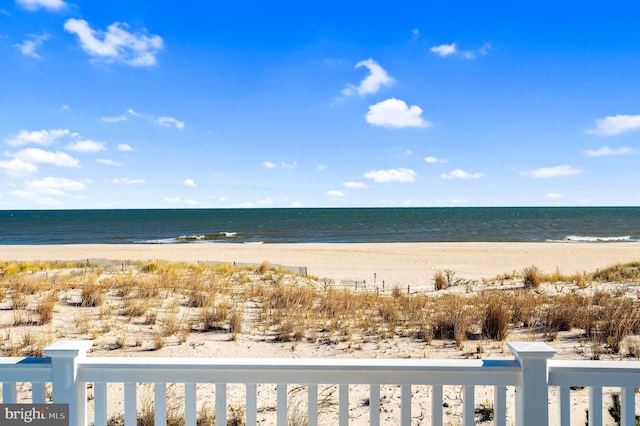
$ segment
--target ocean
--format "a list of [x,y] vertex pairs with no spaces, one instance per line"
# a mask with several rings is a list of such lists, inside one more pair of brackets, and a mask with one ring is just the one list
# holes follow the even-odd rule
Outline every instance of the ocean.
[[640,207],[527,207],[475,208],[458,207],[454,208],[284,208],[262,209],[159,209],[0,211],[0,244],[6,245],[154,243],[158,244],[247,243],[345,243],[368,242],[456,242],[473,241],[496,242],[538,242],[553,241],[608,242],[640,241]]

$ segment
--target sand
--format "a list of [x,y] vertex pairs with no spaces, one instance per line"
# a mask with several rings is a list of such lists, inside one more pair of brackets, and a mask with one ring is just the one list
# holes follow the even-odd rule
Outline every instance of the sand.
[[[548,273],[559,269],[562,273],[591,272],[617,263],[640,260],[640,243],[591,244],[587,243],[401,243],[379,244],[202,244],[144,245],[80,245],[0,246],[0,261],[27,260],[82,260],[87,259],[201,261],[259,264],[263,262],[295,267],[306,267],[308,274],[337,281],[348,280],[395,284],[433,292],[433,278],[435,271],[443,269],[454,271],[456,276],[479,284],[501,274],[519,271],[533,264]],[[248,335],[241,335],[234,341],[229,341],[227,335],[212,333],[193,333],[184,344],[167,346],[159,350],[150,351],[131,348],[120,351],[94,349],[89,356],[246,357],[289,357],[312,358],[354,357],[359,358],[464,358],[478,351],[479,342],[467,342],[463,350],[436,340],[431,346],[395,338],[364,344],[357,351],[342,345],[329,345],[314,343],[280,343],[266,342]],[[556,359],[585,359],[587,348],[577,337],[570,336],[550,343],[557,351]],[[352,389],[351,425],[368,424],[368,408],[361,403],[367,396],[366,389]],[[382,390],[383,397],[390,403],[384,406],[383,424],[398,424],[398,387],[389,386]],[[444,412],[446,420],[454,425],[460,421],[461,403],[457,389],[445,390],[445,400],[451,407]],[[572,398],[572,423],[583,424],[588,395],[586,390],[577,391]],[[482,358],[513,358],[503,342],[484,342]],[[415,389],[414,412],[426,415],[430,410],[419,401],[429,401],[429,389]],[[536,340],[541,336],[514,331],[508,341]],[[267,404],[274,402],[273,388],[268,386],[260,393]],[[476,404],[489,399],[490,394],[479,388],[476,397]],[[229,388],[229,397],[234,400],[241,399],[241,392],[234,388]],[[117,412],[123,407],[114,401],[108,410]],[[513,407],[509,406],[508,425],[513,423]],[[328,425],[335,421],[335,414],[331,414],[325,419]],[[550,411],[555,413],[555,398],[550,403]],[[512,401],[513,388],[508,391]],[[208,400],[212,396],[204,392]],[[418,416],[418,422],[426,418]]]
[[500,274],[518,271],[534,264],[545,272],[553,272],[558,268],[562,273],[589,272],[620,262],[640,260],[640,243],[478,243],[369,243],[335,244],[166,244],[82,245],[0,246],[0,260],[76,260],[92,258],[128,260],[215,261],[225,262],[256,263],[268,262],[287,266],[306,267],[309,275],[340,280],[364,280],[382,282],[393,284],[424,286],[432,281],[434,272],[439,269],[450,269],[459,277],[472,280],[491,279]]

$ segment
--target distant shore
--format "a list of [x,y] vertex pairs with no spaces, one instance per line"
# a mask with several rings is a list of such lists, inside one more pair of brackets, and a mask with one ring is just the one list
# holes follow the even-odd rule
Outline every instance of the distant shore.
[[435,271],[445,268],[454,271],[457,277],[473,280],[491,279],[501,274],[519,271],[528,266],[535,265],[545,272],[553,272],[558,268],[562,273],[591,272],[619,262],[640,261],[640,242],[612,243],[547,243],[443,242],[439,243],[367,243],[251,244],[200,243],[180,244],[12,245],[0,246],[0,261],[21,260],[76,260],[91,259],[184,261],[189,262],[203,261],[237,263],[258,263],[266,262],[287,266],[307,267],[308,274],[324,278],[349,280],[384,281],[390,284],[421,285],[431,282]]

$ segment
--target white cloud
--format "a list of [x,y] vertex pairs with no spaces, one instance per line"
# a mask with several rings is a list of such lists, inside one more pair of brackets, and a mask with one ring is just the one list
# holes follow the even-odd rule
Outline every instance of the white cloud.
[[548,193],[546,197],[554,199],[563,198],[563,195],[558,193]]
[[420,35],[420,33],[419,29],[415,28],[411,30],[412,38],[415,40],[419,39]]
[[98,152],[106,149],[106,142],[99,142],[91,140],[82,140],[84,141],[79,141],[72,143],[67,146],[67,149],[74,151],[83,152]]
[[378,183],[391,182],[400,182],[405,183],[410,182],[414,182],[417,175],[413,170],[404,168],[398,168],[400,169],[379,170],[375,171],[371,171],[364,174],[364,178],[371,179]]
[[365,120],[370,124],[390,128],[415,127],[427,127],[431,124],[421,117],[423,110],[419,107],[415,105],[410,107],[403,101],[395,98],[391,98],[370,106]]
[[348,181],[350,182],[344,182],[343,184],[346,188],[357,189],[363,189],[368,188],[368,185],[366,183],[362,182],[352,181]]
[[127,117],[125,115],[121,115],[119,116],[110,116],[102,117],[101,119],[103,122],[112,123],[116,122],[125,121],[127,120]]
[[464,179],[462,180],[471,179],[477,179],[486,175],[483,173],[469,173],[461,169],[457,169],[445,174],[441,174],[440,177],[442,179]]
[[444,57],[455,54],[457,50],[456,43],[451,43],[453,44],[444,44],[437,46],[432,47],[429,49],[431,52]]
[[70,106],[66,104],[63,104],[61,108],[62,111],[68,111],[70,110]]
[[50,130],[30,131],[22,130],[15,136],[4,140],[8,145],[15,146],[27,145],[31,143],[41,145],[51,145],[54,141],[67,135],[69,135],[70,131],[66,129],[54,129]]
[[49,164],[61,167],[79,167],[79,161],[65,153],[59,151],[55,152],[47,151],[37,148],[28,148],[19,151],[14,154],[6,154],[14,158],[33,163],[38,163]]
[[131,146],[127,144],[118,144],[117,149],[119,151],[124,152],[128,152],[133,150]]
[[475,59],[478,55],[483,56],[487,54],[492,47],[492,44],[489,42],[485,42],[479,49],[473,50],[466,50],[462,51],[458,49],[456,43],[447,44],[443,44],[438,46],[434,46],[429,49],[432,53],[436,54],[442,57],[445,57],[453,55],[460,56],[466,59]]
[[123,164],[121,163],[113,161],[115,160],[107,159],[97,159],[96,161],[99,163],[104,164],[110,166],[120,166]]
[[264,168],[272,169],[277,167],[274,163],[267,161],[263,162],[263,164]]
[[134,184],[142,184],[146,183],[145,180],[139,179],[131,179],[124,177],[126,178],[118,178],[113,180],[112,183],[117,184],[125,184],[129,185]]
[[135,34],[128,31],[129,26],[125,23],[115,22],[108,27],[107,32],[93,30],[86,21],[72,18],[66,21],[64,25],[65,30],[78,36],[82,48],[90,55],[108,62],[118,61],[133,66],[152,66],[156,64],[156,54],[163,46],[163,39],[157,35],[148,36],[144,34]]
[[184,181],[183,182],[184,185],[188,186],[195,187],[197,186],[194,180],[189,178]]
[[16,0],[17,3],[23,7],[28,10],[36,10],[42,8],[49,10],[58,10],[67,6],[63,0]]
[[561,176],[570,176],[579,174],[585,172],[582,170],[573,168],[567,165],[561,165],[563,166],[558,166],[546,168],[541,168],[523,172],[521,172],[521,175],[537,178],[549,178]]
[[281,167],[285,169],[293,169],[297,167],[297,162],[295,161],[291,163],[287,163],[283,161],[280,164]]
[[176,119],[172,117],[170,117],[162,116],[157,119],[157,123],[165,127],[169,127],[173,125],[177,128],[179,129],[183,129],[185,127],[185,123]]
[[25,40],[21,43],[15,44],[14,47],[18,48],[23,55],[34,58],[38,59],[42,59],[36,50],[44,44],[44,41],[50,38],[50,35],[46,34],[41,35],[30,35],[31,39]]
[[328,166],[324,164],[320,164],[316,166],[316,170],[321,171],[327,170]]
[[275,200],[269,197],[262,200],[257,201],[256,203],[257,205],[266,206],[273,205],[275,201]]
[[183,204],[184,204],[188,206],[199,206],[201,203],[199,201],[195,200],[184,200]]
[[390,77],[386,71],[375,61],[372,59],[367,59],[356,64],[355,68],[366,67],[370,74],[360,82],[359,86],[357,86],[350,84],[340,92],[344,95],[349,96],[356,94],[363,96],[367,94],[372,94],[378,92],[381,86],[389,86],[394,83],[394,79]]
[[296,201],[292,203],[291,206],[295,208],[301,208],[305,207],[304,203],[302,202]]
[[633,149],[627,147],[615,148],[611,148],[607,146],[604,146],[600,148],[595,150],[586,150],[584,153],[588,156],[596,157],[601,156],[608,156],[630,154],[634,153]]
[[430,164],[442,163],[446,163],[449,162],[445,159],[440,159],[434,156],[428,156],[424,158],[424,161]]
[[130,108],[130,109],[127,110],[127,113],[133,116],[137,117],[141,117],[141,114],[140,114],[134,110]]
[[31,163],[20,159],[14,159],[7,161],[0,161],[0,169],[3,169],[8,175],[13,176],[22,176],[34,173],[38,171],[38,167]]
[[330,190],[326,191],[326,194],[332,197],[342,197],[345,195],[342,191],[336,190]]
[[24,182],[27,189],[43,195],[66,195],[66,191],[78,191],[83,190],[87,187],[81,182],[75,181],[65,178],[46,177],[39,180],[29,181]]
[[640,115],[617,115],[613,116],[608,116],[602,119],[595,120],[595,127],[587,132],[604,136],[608,136],[617,135],[629,131],[640,130]]

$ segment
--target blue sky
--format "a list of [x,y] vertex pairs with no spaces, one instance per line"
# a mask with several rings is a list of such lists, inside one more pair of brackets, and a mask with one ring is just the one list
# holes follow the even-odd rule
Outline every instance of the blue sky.
[[498,1],[482,2],[372,1],[272,2],[4,0],[0,2],[0,209],[306,207],[640,205],[640,5],[633,1],[612,2]]

